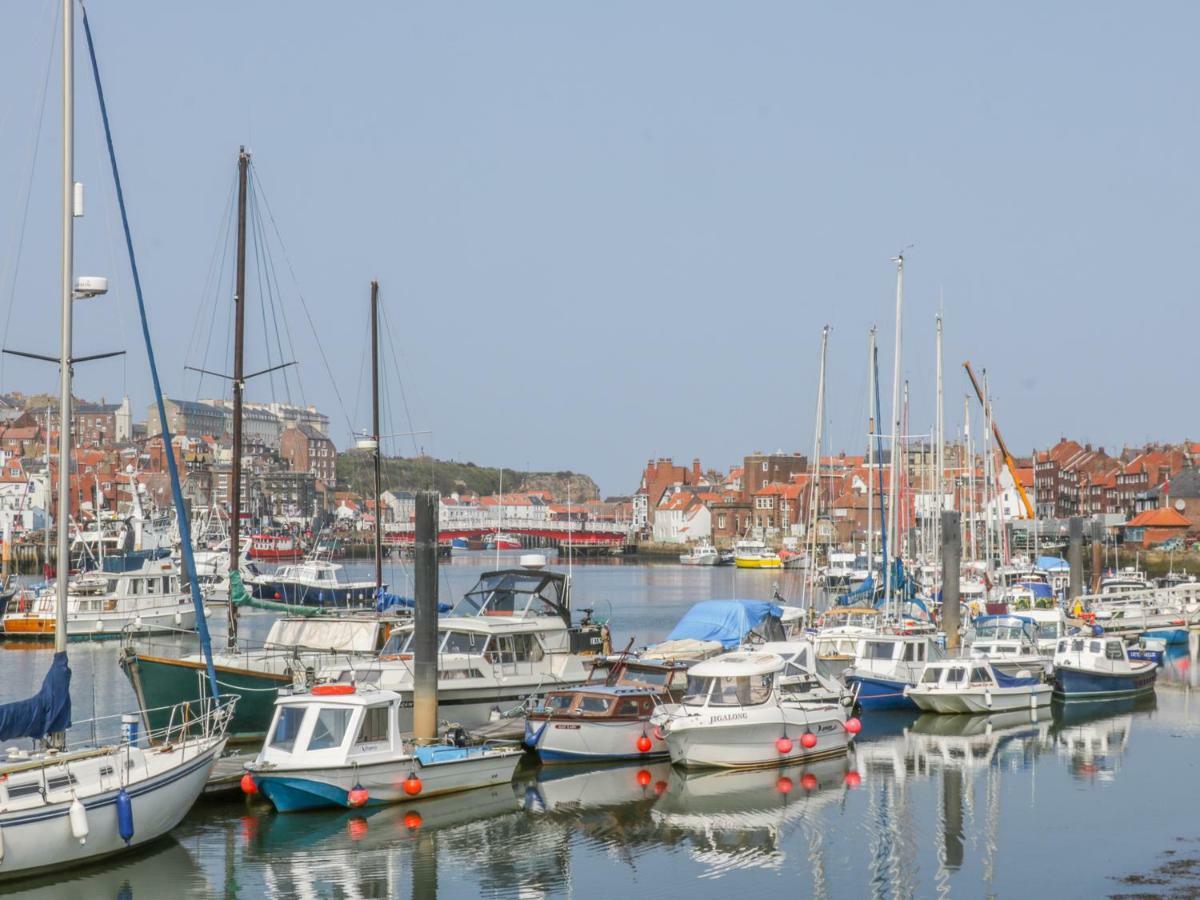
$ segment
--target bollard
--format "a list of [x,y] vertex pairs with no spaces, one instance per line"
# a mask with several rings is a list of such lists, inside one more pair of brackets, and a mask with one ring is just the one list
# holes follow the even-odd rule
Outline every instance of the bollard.
[[960,594],[961,550],[961,513],[954,511],[942,511],[941,516],[942,594],[942,608],[943,626],[946,637],[946,647],[949,652],[959,649],[959,635],[961,619]]
[[1070,567],[1069,580],[1069,599],[1072,603],[1082,595],[1083,562],[1082,555],[1083,520],[1077,515],[1069,518],[1069,535],[1068,562]]
[[438,542],[438,518],[439,496],[436,492],[424,491],[417,494],[415,506],[414,579],[415,607],[414,611],[413,666],[413,734],[418,741],[433,741],[437,736]]

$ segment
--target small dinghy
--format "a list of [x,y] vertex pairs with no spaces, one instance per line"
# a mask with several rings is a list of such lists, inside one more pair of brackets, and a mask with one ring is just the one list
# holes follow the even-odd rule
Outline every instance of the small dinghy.
[[1054,696],[1067,700],[1099,700],[1124,698],[1154,691],[1158,665],[1152,660],[1130,660],[1125,642],[1115,637],[1098,635],[1089,637],[1077,636],[1060,640],[1054,659]]
[[733,652],[697,664],[688,671],[688,689],[680,703],[660,706],[650,721],[666,741],[671,761],[687,768],[720,767],[727,768],[778,765],[829,757],[845,753],[860,725],[841,703],[801,699],[802,695],[782,689],[777,682],[785,668],[785,660],[776,654],[761,652]]
[[1012,677],[985,659],[972,658],[937,661],[927,665],[919,682],[905,689],[905,694],[921,711],[950,714],[990,713],[1044,707],[1050,704],[1052,688],[1040,678],[1023,671]]
[[281,813],[329,806],[352,808],[410,800],[509,782],[524,752],[513,743],[489,743],[478,746],[434,745],[416,746],[402,736],[398,727],[404,698],[394,691],[359,689],[352,685],[334,683],[315,686],[310,692],[279,696],[266,742],[254,761],[249,764],[241,785],[246,793],[262,793]]

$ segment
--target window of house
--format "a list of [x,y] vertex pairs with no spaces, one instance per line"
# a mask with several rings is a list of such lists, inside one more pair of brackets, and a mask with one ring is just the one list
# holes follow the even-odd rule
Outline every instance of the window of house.
[[718,523],[717,527],[720,529],[725,529],[726,525],[726,518],[724,514],[718,514]]

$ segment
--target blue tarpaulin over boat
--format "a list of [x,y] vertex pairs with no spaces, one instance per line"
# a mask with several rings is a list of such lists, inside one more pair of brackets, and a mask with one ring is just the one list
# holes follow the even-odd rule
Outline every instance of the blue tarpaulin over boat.
[[874,595],[876,588],[874,576],[873,574],[867,577],[861,584],[852,590],[839,596],[836,601],[837,605],[852,606],[858,605],[864,600],[869,602],[870,598]]
[[1002,688],[1015,687],[1023,687],[1035,685],[1041,680],[1037,677],[1033,676],[1023,678],[1009,675],[993,667],[993,673],[996,679],[997,685]]
[[1035,567],[1048,571],[1069,570],[1069,563],[1065,560],[1059,557],[1041,556],[1036,559]]
[[39,693],[26,700],[0,705],[0,742],[25,737],[40,739],[55,732],[65,732],[71,725],[70,674],[66,652],[59,652],[54,655],[50,669],[45,676]]
[[[395,608],[405,608],[412,609],[416,607],[413,599],[390,593],[380,590],[376,597],[376,612],[383,612]],[[452,608],[449,604],[441,603],[438,607],[438,613],[443,614],[450,612]]]
[[1029,590],[1035,598],[1053,598],[1054,594],[1051,586],[1043,582],[1019,582],[1018,586]]
[[685,614],[668,636],[667,640],[681,640],[718,641],[728,650],[738,646],[746,634],[770,617],[778,618],[782,616],[782,609],[772,602],[753,600],[711,600],[697,603]]

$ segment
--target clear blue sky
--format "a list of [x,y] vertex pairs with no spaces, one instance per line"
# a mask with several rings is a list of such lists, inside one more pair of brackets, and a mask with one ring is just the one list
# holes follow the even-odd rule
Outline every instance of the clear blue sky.
[[[964,357],[989,370],[1000,424],[1020,452],[1067,435],[1101,444],[1200,436],[1190,417],[1196,343],[1198,6],[1191,4],[436,3],[174,3],[96,0],[90,4],[156,336],[170,392],[194,397],[196,381],[183,373],[197,310],[228,298],[207,279],[224,218],[239,142],[249,147],[348,408],[340,410],[279,251],[275,252],[306,398],[330,411],[338,444],[369,419],[361,377],[368,280],[381,279],[413,420],[436,455],[523,468],[573,468],[593,475],[607,494],[632,491],[647,456],[668,455],[725,467],[749,451],[810,447],[820,326],[832,325],[829,384],[831,446],[861,447],[866,407],[866,329],[879,323],[883,375],[890,380],[894,251],[910,243],[904,367],[913,384],[912,431],[927,431],[933,418],[933,318],[945,292],[948,428],[961,423]],[[89,211],[78,232],[78,272],[110,274],[113,294],[79,310],[77,353],[129,347],[130,360],[80,368],[79,391],[88,396],[131,394],[140,411],[151,398],[84,56],[80,58],[78,176],[89,184]],[[30,0],[0,9],[0,310],[5,314],[55,0]],[[56,333],[57,57],[6,344],[53,353]],[[51,367],[6,360],[2,388],[52,388]],[[260,307],[251,305],[248,367],[266,366]],[[389,428],[408,430],[395,387],[389,393]],[[223,306],[209,364],[224,365]],[[268,383],[255,383],[249,397],[269,400]]]

